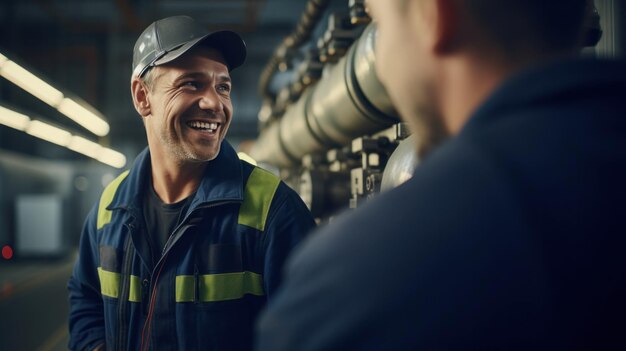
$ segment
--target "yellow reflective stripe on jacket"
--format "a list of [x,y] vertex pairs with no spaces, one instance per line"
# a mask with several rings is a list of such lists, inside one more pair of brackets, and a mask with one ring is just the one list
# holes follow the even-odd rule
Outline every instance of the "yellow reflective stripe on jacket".
[[139,277],[131,274],[130,279],[130,287],[129,296],[128,300],[131,302],[141,302],[141,281]]
[[118,298],[119,294],[120,273],[111,272],[103,270],[101,267],[98,267],[98,273],[100,281],[101,291],[102,295],[114,298]]
[[[120,277],[120,273],[106,271],[99,267],[97,267],[98,275],[100,280],[101,294],[112,298],[119,298]],[[141,302],[141,282],[138,276],[130,275],[130,288],[128,301],[132,302]]]
[[118,188],[120,184],[126,177],[129,173],[128,169],[120,175],[108,185],[104,190],[101,196],[98,208],[97,223],[97,229],[100,229],[110,222],[112,216],[112,212],[106,209],[111,203]]
[[194,302],[195,298],[195,280],[193,275],[181,275],[176,277],[175,285],[176,284],[175,290],[175,294],[176,302]]
[[248,179],[246,184],[243,202],[240,208],[238,220],[239,224],[251,227],[263,231],[265,227],[267,217],[273,197],[280,183],[280,179],[273,174],[260,168],[255,167]]
[[262,275],[252,272],[247,271],[242,272],[204,275],[200,276],[199,287],[200,300],[210,302],[237,299],[242,297],[246,294],[250,294],[260,296],[264,295],[263,282]]
[[[199,282],[198,293],[200,302],[214,302],[238,299],[247,294],[264,296],[263,281],[262,275],[252,272],[246,271],[244,272],[228,273],[201,275],[198,278]],[[176,302],[191,302],[195,301],[195,280],[193,275],[182,275],[176,277]]]

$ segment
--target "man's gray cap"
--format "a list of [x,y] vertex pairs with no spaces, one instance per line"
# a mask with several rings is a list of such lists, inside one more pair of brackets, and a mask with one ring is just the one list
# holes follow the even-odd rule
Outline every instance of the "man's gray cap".
[[158,20],[149,25],[140,36],[134,46],[133,59],[133,76],[141,77],[149,68],[171,62],[199,44],[208,46],[220,51],[225,60],[229,70],[233,69],[242,65],[246,57],[246,47],[244,41],[237,33],[230,31],[218,31],[210,33],[189,16],[174,16]]

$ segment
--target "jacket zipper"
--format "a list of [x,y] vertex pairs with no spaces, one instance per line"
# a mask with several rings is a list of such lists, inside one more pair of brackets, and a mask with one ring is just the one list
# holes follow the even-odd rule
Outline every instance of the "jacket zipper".
[[153,285],[151,294],[150,295],[150,302],[148,310],[148,315],[142,329],[141,344],[140,350],[147,350],[149,349],[151,334],[151,322],[154,311],[154,304],[156,300],[156,293],[157,287],[156,283],[164,266],[164,263],[156,274]]
[[194,264],[194,303],[196,303],[196,304],[200,302],[199,293],[199,287],[200,283],[199,276],[199,272],[198,265],[196,264]]
[[[187,214],[181,223],[174,229],[172,233],[168,238],[163,248],[162,253],[163,257],[170,247],[174,245],[174,243],[183,235],[178,235],[180,228],[184,226],[191,216],[196,212],[202,209],[210,208],[226,204],[233,203],[237,203],[241,201],[228,200],[226,201],[220,201],[198,206],[191,211],[191,212]],[[169,245],[171,241],[172,241],[172,245]],[[157,262],[157,267],[160,262],[160,259],[158,264]]]
[[164,245],[161,258],[160,257],[152,273],[153,280],[151,283],[152,287],[150,297],[150,303],[148,309],[148,316],[144,324],[143,330],[147,330],[146,336],[142,331],[142,337],[141,350],[148,350],[150,346],[152,317],[155,306],[158,280],[168,254],[169,250],[180,238],[186,230],[181,230],[186,226],[188,221],[192,215],[202,209],[210,208],[231,203],[238,203],[242,201],[234,200],[226,200],[224,201],[218,201],[198,206],[188,213],[177,227],[173,231]]
[[131,232],[134,228],[134,224],[126,224],[129,234],[126,239],[124,247],[124,256],[121,267],[120,284],[118,298],[119,307],[118,312],[118,324],[117,340],[116,350],[124,350],[127,338],[128,328],[127,314],[130,279],[131,259],[133,253],[131,249]]

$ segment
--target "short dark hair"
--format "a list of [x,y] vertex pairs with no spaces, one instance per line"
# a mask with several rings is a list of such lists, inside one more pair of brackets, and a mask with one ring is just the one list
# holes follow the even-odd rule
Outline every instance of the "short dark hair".
[[465,5],[470,14],[492,42],[506,54],[514,55],[530,51],[550,54],[573,51],[581,47],[588,6],[592,6],[592,0],[569,0],[565,1],[545,0],[456,0]]

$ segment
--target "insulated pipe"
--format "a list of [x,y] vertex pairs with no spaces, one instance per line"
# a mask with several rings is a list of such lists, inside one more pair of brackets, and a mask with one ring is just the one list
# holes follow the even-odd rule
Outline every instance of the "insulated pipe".
[[297,164],[297,160],[295,160],[285,153],[284,149],[281,144],[279,137],[279,128],[282,121],[276,121],[267,126],[260,135],[254,145],[249,154],[253,159],[259,163],[267,163],[279,167],[286,167],[293,164]]
[[313,91],[312,89],[307,89],[296,103],[292,105],[288,108],[280,121],[280,129],[279,134],[281,143],[285,151],[291,158],[297,162],[304,155],[314,152],[324,150],[325,146],[323,142],[311,132],[307,119],[307,110],[311,102],[311,98]]
[[354,71],[359,85],[367,100],[379,110],[391,116],[397,116],[397,114],[384,87],[383,87],[376,74],[372,74],[375,70],[375,54],[376,26],[371,23],[363,32],[356,47]]
[[302,157],[311,153],[330,149],[350,143],[354,138],[382,130],[399,121],[385,90],[377,78],[374,66],[374,54],[376,29],[371,23],[364,31],[358,41],[353,44],[346,55],[334,65],[327,65],[322,79],[304,93],[296,103],[288,107],[283,117],[261,132],[260,136],[251,152],[251,156],[258,161],[273,164],[280,167],[287,167],[299,164]]

